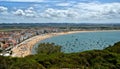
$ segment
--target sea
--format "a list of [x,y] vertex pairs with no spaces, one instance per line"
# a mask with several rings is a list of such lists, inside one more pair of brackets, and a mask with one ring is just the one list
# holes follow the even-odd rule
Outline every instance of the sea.
[[41,41],[36,44],[35,45],[32,51],[32,53],[35,53],[35,48],[37,48],[37,46],[41,43],[49,43],[47,42],[51,43],[55,43],[56,45],[60,45],[61,47],[61,51],[65,53],[81,52],[91,50],[101,50],[107,47],[112,45],[117,42],[120,41],[120,30],[116,31],[107,31],[91,32],[83,32],[71,34],[69,34],[57,36],[52,37]]

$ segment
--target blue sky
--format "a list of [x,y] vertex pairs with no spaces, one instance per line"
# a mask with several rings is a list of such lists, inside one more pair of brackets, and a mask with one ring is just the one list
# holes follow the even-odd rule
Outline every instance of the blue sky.
[[72,23],[120,23],[120,0],[0,0],[0,23],[53,23]]

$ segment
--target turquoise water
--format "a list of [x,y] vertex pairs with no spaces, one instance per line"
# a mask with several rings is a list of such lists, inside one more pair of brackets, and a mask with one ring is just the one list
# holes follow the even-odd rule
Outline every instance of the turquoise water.
[[117,42],[120,41],[120,31],[109,31],[105,32],[106,31],[102,32],[86,32],[82,33],[70,34],[65,35],[57,36],[50,38],[44,40],[35,45],[36,48],[38,44],[41,43],[45,42],[54,43],[58,45],[62,46],[62,52],[68,53],[75,52],[80,52],[88,50],[98,49],[100,50],[105,48],[109,46],[110,45],[112,45]]

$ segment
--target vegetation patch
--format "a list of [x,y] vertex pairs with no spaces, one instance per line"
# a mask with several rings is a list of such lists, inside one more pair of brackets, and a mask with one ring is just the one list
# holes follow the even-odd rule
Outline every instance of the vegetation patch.
[[52,43],[53,44],[49,43],[43,43],[38,46],[37,51],[38,54],[34,55],[30,55],[24,58],[20,58],[6,57],[0,56],[0,69],[60,69],[64,68],[75,69],[120,69],[120,42],[115,43],[113,46],[110,46],[106,48],[103,50],[95,50],[82,52],[74,53],[70,53],[68,54],[60,52],[61,48],[61,47]]

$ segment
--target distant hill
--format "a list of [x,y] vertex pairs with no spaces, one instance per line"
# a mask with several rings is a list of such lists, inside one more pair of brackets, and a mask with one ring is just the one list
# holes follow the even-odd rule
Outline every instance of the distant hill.
[[19,28],[34,28],[38,27],[36,28],[45,27],[50,27],[63,28],[63,27],[66,28],[80,29],[120,29],[120,23],[118,23],[112,24],[114,23],[106,24],[99,24],[95,23],[97,24],[89,23],[79,23],[81,24],[77,23],[1,23],[0,25],[0,29],[9,28],[16,28],[14,29]]

